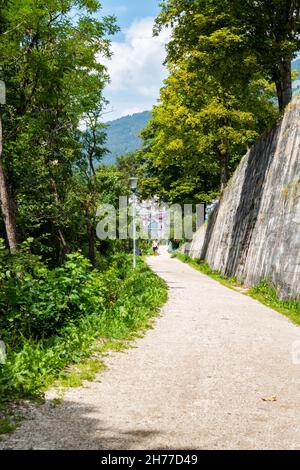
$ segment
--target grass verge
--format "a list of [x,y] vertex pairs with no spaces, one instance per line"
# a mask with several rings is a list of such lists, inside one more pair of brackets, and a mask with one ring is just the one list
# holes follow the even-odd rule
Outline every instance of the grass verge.
[[99,315],[99,312],[85,316],[77,324],[70,324],[61,330],[58,335],[39,341],[25,340],[22,349],[17,352],[9,352],[5,364],[1,365],[0,376],[0,432],[11,432],[15,425],[8,411],[10,401],[18,399],[42,397],[46,389],[53,384],[60,388],[81,385],[85,380],[90,381],[94,379],[96,374],[105,368],[103,359],[107,351],[112,350],[120,351],[128,347],[128,342],[141,335],[144,331],[152,326],[154,317],[158,314],[158,310],[167,299],[167,287],[164,281],[154,274],[142,260],[138,260],[137,269],[130,271],[124,280],[116,302],[110,306]]
[[187,264],[191,265],[195,269],[208,276],[214,279],[227,287],[234,289],[237,287],[241,287],[236,278],[232,277],[227,277],[223,275],[218,271],[211,269],[209,265],[205,262],[198,260],[192,258],[187,255],[178,252],[174,252],[172,256]]
[[296,324],[300,325],[300,300],[289,300],[279,299],[276,288],[271,281],[265,280],[256,286],[250,289],[248,293],[251,297],[257,300],[267,306],[273,309],[287,317]]
[[254,287],[248,289],[237,281],[237,279],[233,277],[227,277],[223,275],[218,271],[211,269],[207,263],[202,261],[193,259],[187,255],[175,252],[173,256],[182,261],[188,264],[202,273],[212,278],[222,284],[243,294],[251,297],[263,304],[282,314],[287,317],[296,324],[300,325],[300,300],[288,300],[280,299],[278,295],[277,290],[270,280],[264,280]]

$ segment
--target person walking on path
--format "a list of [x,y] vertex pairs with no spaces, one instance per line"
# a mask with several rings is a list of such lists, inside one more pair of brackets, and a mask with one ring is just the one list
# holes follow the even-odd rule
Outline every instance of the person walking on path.
[[158,255],[158,241],[156,238],[153,242],[152,247],[153,251],[153,255],[156,256]]

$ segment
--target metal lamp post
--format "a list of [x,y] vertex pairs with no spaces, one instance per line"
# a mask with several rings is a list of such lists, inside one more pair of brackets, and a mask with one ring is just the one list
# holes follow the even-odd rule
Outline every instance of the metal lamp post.
[[138,178],[134,177],[131,177],[129,181],[129,186],[131,190],[133,197],[133,202],[132,206],[133,210],[133,264],[134,270],[136,267],[136,195],[138,182]]
[[5,82],[2,80],[0,80],[0,105],[5,105],[6,103],[6,89]]

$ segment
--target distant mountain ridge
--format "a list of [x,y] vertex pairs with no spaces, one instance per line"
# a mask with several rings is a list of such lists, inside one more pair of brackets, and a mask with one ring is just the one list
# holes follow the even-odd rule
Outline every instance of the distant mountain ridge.
[[118,156],[133,152],[140,148],[143,140],[139,136],[140,133],[150,120],[151,115],[151,111],[143,111],[145,112],[138,113],[120,118],[116,120],[107,123],[108,126],[106,130],[107,134],[107,139],[106,146],[110,153],[106,154],[103,160],[103,163],[108,164],[115,164]]

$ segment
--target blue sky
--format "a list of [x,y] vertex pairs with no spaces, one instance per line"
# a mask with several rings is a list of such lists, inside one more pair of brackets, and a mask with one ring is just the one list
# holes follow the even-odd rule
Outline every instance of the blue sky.
[[118,24],[122,31],[118,35],[114,36],[114,39],[120,41],[124,40],[124,34],[123,32],[124,28],[128,28],[135,20],[150,16],[154,17],[158,14],[159,10],[159,0],[102,0],[103,11],[102,9],[103,15],[113,15],[117,16],[118,20]]
[[102,0],[103,9],[102,15],[116,15],[118,24],[121,28],[121,32],[112,37],[112,48],[113,56],[110,61],[105,62],[112,80],[105,92],[105,96],[110,102],[104,117],[105,122],[127,115],[151,109],[159,97],[159,91],[162,84],[167,75],[163,62],[165,58],[165,45],[168,39],[168,31],[163,32],[159,37],[153,38],[152,33],[153,22],[159,11],[159,0]]

